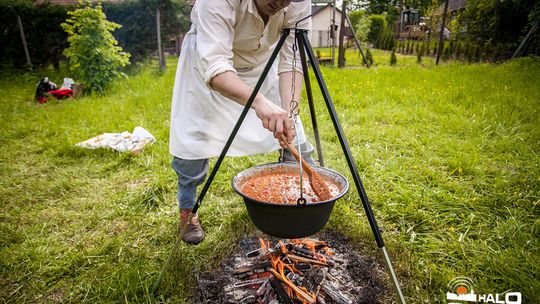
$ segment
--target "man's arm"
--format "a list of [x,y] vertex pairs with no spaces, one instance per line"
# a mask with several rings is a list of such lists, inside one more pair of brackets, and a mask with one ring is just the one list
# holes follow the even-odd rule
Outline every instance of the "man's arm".
[[[295,135],[293,125],[289,118],[287,111],[277,106],[261,94],[259,92],[253,102],[252,107],[256,112],[257,116],[262,120],[263,127],[274,133],[274,137],[279,138],[281,133],[284,133],[290,143]],[[210,86],[224,96],[240,104],[245,105],[253,90],[253,88],[240,79],[237,74],[231,71],[227,71],[214,77],[210,81]],[[280,88],[281,86],[281,75],[280,77]]]

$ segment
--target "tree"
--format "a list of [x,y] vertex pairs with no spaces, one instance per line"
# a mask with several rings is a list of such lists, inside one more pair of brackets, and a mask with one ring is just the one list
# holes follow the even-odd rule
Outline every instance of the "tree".
[[122,26],[107,20],[100,3],[94,4],[88,0],[77,9],[68,13],[70,17],[61,25],[68,35],[69,46],[64,52],[70,63],[70,68],[75,74],[78,79],[91,91],[96,91],[103,93],[107,84],[116,77],[123,75],[119,69],[129,64],[129,54],[123,51],[111,33]]
[[352,25],[354,28],[356,32],[356,34],[358,38],[361,42],[366,42],[368,39],[368,34],[370,31],[371,20],[368,17],[365,11],[350,11],[349,15]]

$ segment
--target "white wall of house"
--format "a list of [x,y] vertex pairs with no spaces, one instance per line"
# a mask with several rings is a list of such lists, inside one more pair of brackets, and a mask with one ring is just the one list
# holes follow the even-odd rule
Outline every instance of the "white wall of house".
[[[331,6],[327,6],[324,8],[317,12],[312,18],[312,30],[310,34],[310,42],[313,47],[330,47],[332,43],[330,36],[330,31],[332,23],[333,10]],[[335,22],[338,27],[338,30],[336,31],[335,44],[337,45],[339,35],[339,28],[341,17],[341,13],[336,9],[335,18]]]

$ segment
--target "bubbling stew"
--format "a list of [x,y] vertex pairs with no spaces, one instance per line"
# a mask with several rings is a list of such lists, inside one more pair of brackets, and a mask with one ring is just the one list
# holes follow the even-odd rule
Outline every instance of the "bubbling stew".
[[[252,178],[243,184],[240,191],[247,196],[256,200],[264,202],[284,204],[296,204],[297,200],[300,196],[300,178],[298,173],[287,173],[283,172],[279,173],[274,173],[270,172]],[[306,175],[303,175],[302,187],[303,191],[303,196],[308,204],[321,201],[314,192]],[[338,195],[340,190],[334,183],[325,179],[325,182],[331,194],[331,198]]]

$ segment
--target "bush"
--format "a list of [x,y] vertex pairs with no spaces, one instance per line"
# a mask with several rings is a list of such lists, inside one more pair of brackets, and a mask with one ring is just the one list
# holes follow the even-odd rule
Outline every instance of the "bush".
[[456,45],[455,54],[455,58],[458,60],[462,59],[461,58],[461,52],[462,48],[461,43],[457,42]]
[[12,66],[20,69],[26,65],[26,58],[22,43],[17,19],[17,15],[20,16],[24,31],[28,49],[31,61],[34,66],[42,67],[52,64],[58,69],[59,63],[63,58],[63,52],[67,45],[67,35],[62,29],[60,25],[67,17],[67,13],[70,7],[46,4],[35,4],[30,1],[4,0],[0,0],[0,64],[6,66]]
[[157,51],[156,10],[158,3],[160,8],[161,30],[162,42],[165,48],[168,38],[173,38],[179,33],[188,31],[190,25],[189,16],[190,7],[182,2],[171,0],[138,0],[136,1],[127,1],[107,3],[103,3],[103,9],[109,20],[123,26],[113,34],[121,47],[127,52],[131,54],[131,61],[136,62],[140,61],[153,54]]
[[397,64],[397,57],[395,53],[395,52],[394,48],[391,53],[390,60],[390,65],[393,66]]
[[442,59],[445,61],[449,60],[451,56],[451,49],[450,45],[446,44],[443,49],[442,55]]
[[425,48],[423,44],[422,44],[420,48],[417,53],[417,63],[422,63],[422,57],[424,54],[424,50]]
[[366,61],[367,61],[369,66],[372,66],[374,63],[373,57],[372,53],[369,48],[367,49],[366,50]]
[[368,37],[368,41],[376,45],[377,45],[384,32],[386,31],[387,25],[386,20],[384,15],[371,15],[369,16],[370,24],[370,28],[367,37]]
[[68,41],[70,46],[65,50],[65,54],[68,58],[70,63],[70,69],[75,72],[77,78],[91,91],[104,92],[106,84],[122,74],[119,69],[129,64],[129,54],[124,52],[117,44],[117,40],[113,37],[112,32],[121,26],[107,20],[100,4],[95,5],[89,0],[79,8],[68,13],[70,16],[62,26],[68,35]]

